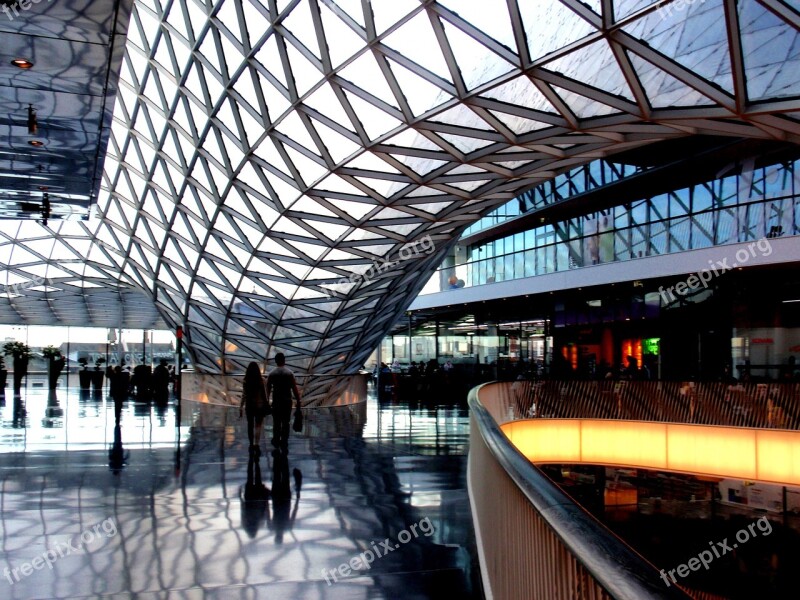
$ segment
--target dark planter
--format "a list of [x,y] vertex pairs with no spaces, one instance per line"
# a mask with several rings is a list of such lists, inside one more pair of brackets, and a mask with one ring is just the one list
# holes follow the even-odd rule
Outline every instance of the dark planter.
[[65,366],[65,358],[58,359],[50,358],[48,365],[48,389],[55,390],[57,386],[58,380]]
[[23,378],[27,376],[28,362],[28,358],[15,357],[13,361],[13,387],[16,394],[21,388],[21,383]]
[[104,380],[104,372],[99,370],[91,372],[91,379],[92,385],[95,390],[101,390],[103,386]]
[[82,390],[86,390],[90,389],[91,383],[91,372],[85,369],[78,372],[79,377],[79,385]]

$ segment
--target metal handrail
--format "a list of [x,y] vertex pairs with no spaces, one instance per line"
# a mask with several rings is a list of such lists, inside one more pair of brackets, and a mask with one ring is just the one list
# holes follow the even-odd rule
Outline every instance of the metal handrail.
[[[493,457],[501,466],[563,546],[582,566],[596,583],[612,597],[624,600],[692,598],[679,588],[665,586],[656,568],[576,503],[522,455],[503,433],[496,419],[481,401],[481,391],[494,384],[484,384],[470,390],[468,402],[474,422],[481,439]],[[481,502],[481,498],[475,497],[478,493],[471,484],[470,495],[472,502]],[[481,554],[484,579],[491,578],[485,565],[486,559]],[[488,525],[475,522],[476,530],[493,529]],[[470,453],[474,451],[477,440],[471,436]],[[573,573],[563,575],[567,579],[575,578]],[[486,582],[490,597],[492,582]],[[494,562],[504,563],[502,557]],[[558,575],[550,573],[551,579]]]

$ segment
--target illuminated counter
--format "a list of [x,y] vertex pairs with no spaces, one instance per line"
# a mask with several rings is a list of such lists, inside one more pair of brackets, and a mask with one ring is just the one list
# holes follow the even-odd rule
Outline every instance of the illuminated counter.
[[505,423],[500,427],[512,443],[533,463],[587,464],[631,467],[767,482],[785,485],[800,485],[800,431],[794,431],[633,421],[582,419],[529,419]]

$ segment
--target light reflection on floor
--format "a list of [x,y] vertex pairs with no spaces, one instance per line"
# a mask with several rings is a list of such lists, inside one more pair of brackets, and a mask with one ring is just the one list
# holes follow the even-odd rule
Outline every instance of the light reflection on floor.
[[[100,397],[81,397],[77,390],[59,391],[56,401],[41,390],[29,390],[16,400],[9,395],[0,410],[0,502],[3,558],[0,570],[0,598],[75,598],[105,596],[124,598],[436,598],[443,588],[460,598],[479,598],[471,521],[465,483],[468,418],[463,402],[448,406],[380,405],[372,398],[364,410],[322,409],[307,413],[305,434],[291,437],[287,461],[265,452],[257,464],[248,460],[246,436],[236,408],[184,402],[179,429],[175,427],[175,407],[126,402],[116,445],[113,401]],[[322,570],[327,573],[388,538],[399,547],[363,569],[328,585]],[[43,566],[33,559],[59,547],[65,555]],[[66,553],[63,544],[72,539],[75,545],[83,532],[89,544],[78,552]],[[417,536],[402,544],[404,532],[417,523]],[[421,535],[421,521],[430,522],[431,536]],[[264,502],[264,487],[271,491]]]

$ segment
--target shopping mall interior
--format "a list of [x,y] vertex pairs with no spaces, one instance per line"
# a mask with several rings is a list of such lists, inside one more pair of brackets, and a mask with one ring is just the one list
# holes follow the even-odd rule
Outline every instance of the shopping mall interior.
[[800,91],[800,4],[795,0],[503,0],[0,0],[0,542],[0,597],[12,599],[100,598],[456,598],[694,599],[795,598],[800,580]]

